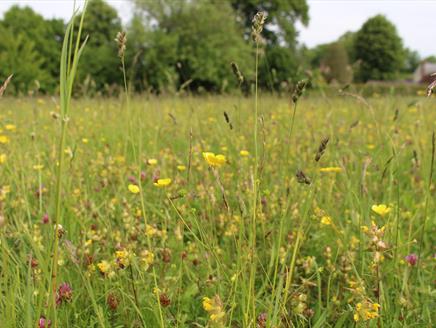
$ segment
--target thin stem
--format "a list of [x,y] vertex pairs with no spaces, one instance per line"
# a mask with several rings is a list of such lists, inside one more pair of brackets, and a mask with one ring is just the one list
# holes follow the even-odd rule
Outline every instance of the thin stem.
[[256,319],[255,298],[255,286],[256,264],[255,256],[256,244],[256,232],[257,210],[257,202],[258,168],[258,146],[257,142],[258,118],[258,74],[259,52],[259,45],[257,41],[256,44],[255,74],[255,104],[254,127],[254,138],[255,160],[253,176],[253,201],[252,208],[251,237],[250,235],[251,243],[251,247],[250,256],[251,260],[250,281],[250,287],[248,303],[252,302],[251,306],[252,308],[252,320]]
[[432,150],[429,175],[428,186],[426,194],[424,213],[424,217],[423,220],[424,220],[421,231],[419,244],[418,255],[417,268],[418,272],[420,271],[420,267],[421,255],[423,245],[424,235],[425,231],[428,212],[429,199],[432,181],[433,173],[434,162],[435,152],[435,133],[433,130],[432,137]]

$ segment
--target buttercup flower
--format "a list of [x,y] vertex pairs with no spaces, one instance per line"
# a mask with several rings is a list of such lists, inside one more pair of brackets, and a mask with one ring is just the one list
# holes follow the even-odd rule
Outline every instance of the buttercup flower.
[[214,153],[210,152],[203,152],[203,156],[206,161],[210,166],[219,167],[226,163],[226,158],[224,155],[218,154],[220,155],[215,155]]
[[322,172],[329,173],[327,172],[332,172],[337,173],[342,171],[342,168],[340,167],[323,167],[325,168],[320,168],[319,171]]
[[16,126],[13,124],[6,124],[5,127],[6,130],[9,131],[14,131],[16,130]]
[[181,172],[186,170],[186,166],[184,165],[178,165],[177,168],[180,172],[181,170]]
[[140,192],[140,188],[136,185],[132,184],[129,184],[128,187],[129,191],[134,194],[136,194]]
[[6,136],[2,135],[0,137],[0,142],[1,144],[5,144],[9,143],[10,139]]
[[157,165],[158,162],[157,159],[148,159],[147,162],[148,165]]
[[246,150],[241,150],[240,153],[241,156],[245,157],[249,156],[249,152]]
[[372,211],[373,211],[382,217],[386,216],[391,210],[391,208],[384,204],[380,204],[378,205],[374,205],[371,207]]
[[321,224],[326,225],[330,225],[332,224],[332,220],[330,216],[323,216],[321,219]]
[[172,180],[170,178],[166,178],[164,179],[157,179],[154,183],[155,186],[160,187],[165,187],[169,185],[170,183],[171,185]]

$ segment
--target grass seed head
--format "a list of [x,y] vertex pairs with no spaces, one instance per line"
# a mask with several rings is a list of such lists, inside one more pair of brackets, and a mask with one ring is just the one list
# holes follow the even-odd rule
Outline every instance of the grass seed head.
[[252,37],[254,42],[259,43],[260,43],[262,39],[261,35],[267,16],[266,12],[260,11],[254,17],[252,21]]
[[125,31],[122,31],[118,32],[116,37],[115,40],[117,42],[118,48],[118,55],[120,58],[124,58],[124,54],[126,49],[127,37],[127,35]]
[[2,86],[0,88],[0,97],[2,97],[5,91],[13,76],[13,74],[11,74],[4,82]]

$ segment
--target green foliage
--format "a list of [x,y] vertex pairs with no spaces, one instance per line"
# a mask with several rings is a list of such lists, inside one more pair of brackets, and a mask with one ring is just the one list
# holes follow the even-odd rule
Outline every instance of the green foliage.
[[299,65],[301,61],[296,52],[286,47],[278,46],[266,46],[265,53],[261,61],[259,72],[260,72],[259,81],[260,86],[264,89],[283,91],[289,91],[290,85],[294,83],[302,78],[302,73]]
[[[52,92],[56,89],[59,72],[59,61],[61,46],[64,30],[64,24],[62,20],[56,19],[45,20],[42,16],[36,13],[29,7],[22,8],[14,6],[5,13],[4,18],[1,24],[15,36],[20,35],[19,40],[13,40],[14,43],[20,42],[24,45],[20,51],[28,51],[31,47],[35,54],[23,54],[26,58],[36,60],[34,63],[30,62],[23,65],[33,67],[27,74],[22,67],[13,67],[15,72],[20,71],[20,75],[25,79],[30,78],[38,79],[42,91]],[[7,49],[7,38],[2,38],[0,45]],[[14,60],[19,60],[19,65],[22,65],[24,61],[23,57],[18,57]],[[22,85],[28,85],[34,81],[28,80]],[[6,56],[12,56],[15,54],[7,54]],[[38,74],[34,73],[39,70]]]
[[243,25],[247,36],[249,36],[251,32],[252,19],[258,11],[263,11],[267,13],[268,17],[262,34],[268,42],[277,45],[281,43],[289,47],[294,48],[296,43],[297,32],[294,25],[299,21],[305,25],[309,23],[309,9],[306,0],[274,0],[270,1],[252,0],[241,1],[239,0],[230,0],[232,7],[237,11],[239,18]]
[[44,61],[36,50],[35,43],[30,40],[26,35],[21,33],[16,34],[10,29],[0,25],[0,33],[1,37],[0,48],[0,77],[6,77],[14,73],[10,88],[14,88],[16,92],[22,92],[26,93],[31,89],[35,88],[35,81],[47,81],[49,77],[46,71],[42,68]]
[[128,29],[128,43],[126,56],[129,69],[130,80],[133,85],[134,89],[139,91],[146,90],[153,92],[158,92],[166,90],[175,91],[178,79],[176,70],[178,35],[165,33],[164,31],[147,29],[144,25],[143,18],[139,15],[135,15],[132,20]]
[[93,0],[89,2],[82,32],[83,38],[89,37],[86,48],[83,53],[82,64],[78,72],[81,83],[88,77],[94,81],[95,85],[98,90],[103,90],[115,84],[119,84],[121,73],[119,67],[119,59],[117,55],[117,46],[114,40],[117,33],[122,30],[121,21],[116,10],[112,7],[102,0]]
[[330,45],[327,50],[325,56],[322,61],[322,65],[325,69],[325,76],[327,81],[330,82],[335,81],[344,84],[350,83],[353,78],[353,73],[351,67],[349,63],[348,55],[345,46],[340,42],[335,42]]
[[404,66],[402,70],[403,71],[407,73],[412,73],[418,66],[421,60],[419,53],[416,51],[407,48],[405,49],[404,50]]
[[395,26],[382,15],[377,15],[367,21],[357,33],[355,41],[355,47],[356,59],[361,61],[358,76],[359,81],[378,80],[391,80],[395,78],[399,70],[403,64],[404,53],[401,39],[398,34]]
[[[139,45],[144,52],[145,67],[150,67],[149,76],[145,76],[147,83],[154,89],[159,88],[166,79],[174,82],[174,73],[176,77],[178,86],[189,83],[189,88],[193,90],[203,89],[216,92],[225,90],[230,86],[236,87],[237,83],[233,76],[229,65],[233,61],[237,62],[243,72],[249,72],[253,66],[252,52],[250,44],[243,39],[243,33],[238,27],[232,8],[227,3],[202,1],[180,2],[174,7],[173,2],[161,1],[141,1],[138,7],[154,19],[148,22],[146,33],[150,36],[148,40],[143,40]],[[157,27],[153,27],[151,22],[157,22]],[[162,7],[167,9],[162,11]]]

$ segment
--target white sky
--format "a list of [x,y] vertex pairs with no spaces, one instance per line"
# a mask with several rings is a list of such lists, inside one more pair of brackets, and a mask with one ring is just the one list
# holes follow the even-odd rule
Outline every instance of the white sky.
[[[436,30],[436,0],[308,0],[310,11],[310,25],[306,28],[298,25],[300,32],[299,41],[310,47],[320,44],[333,41],[348,30],[356,31],[369,17],[382,13],[395,24],[406,46],[419,52],[421,56],[436,55],[436,41],[434,37]],[[71,16],[74,0],[0,0],[0,16],[10,7],[15,4],[31,6],[36,11],[47,18],[58,17],[66,20]],[[117,9],[125,24],[131,16],[132,9],[129,0],[108,0],[107,2]],[[84,0],[77,0],[78,5]]]

